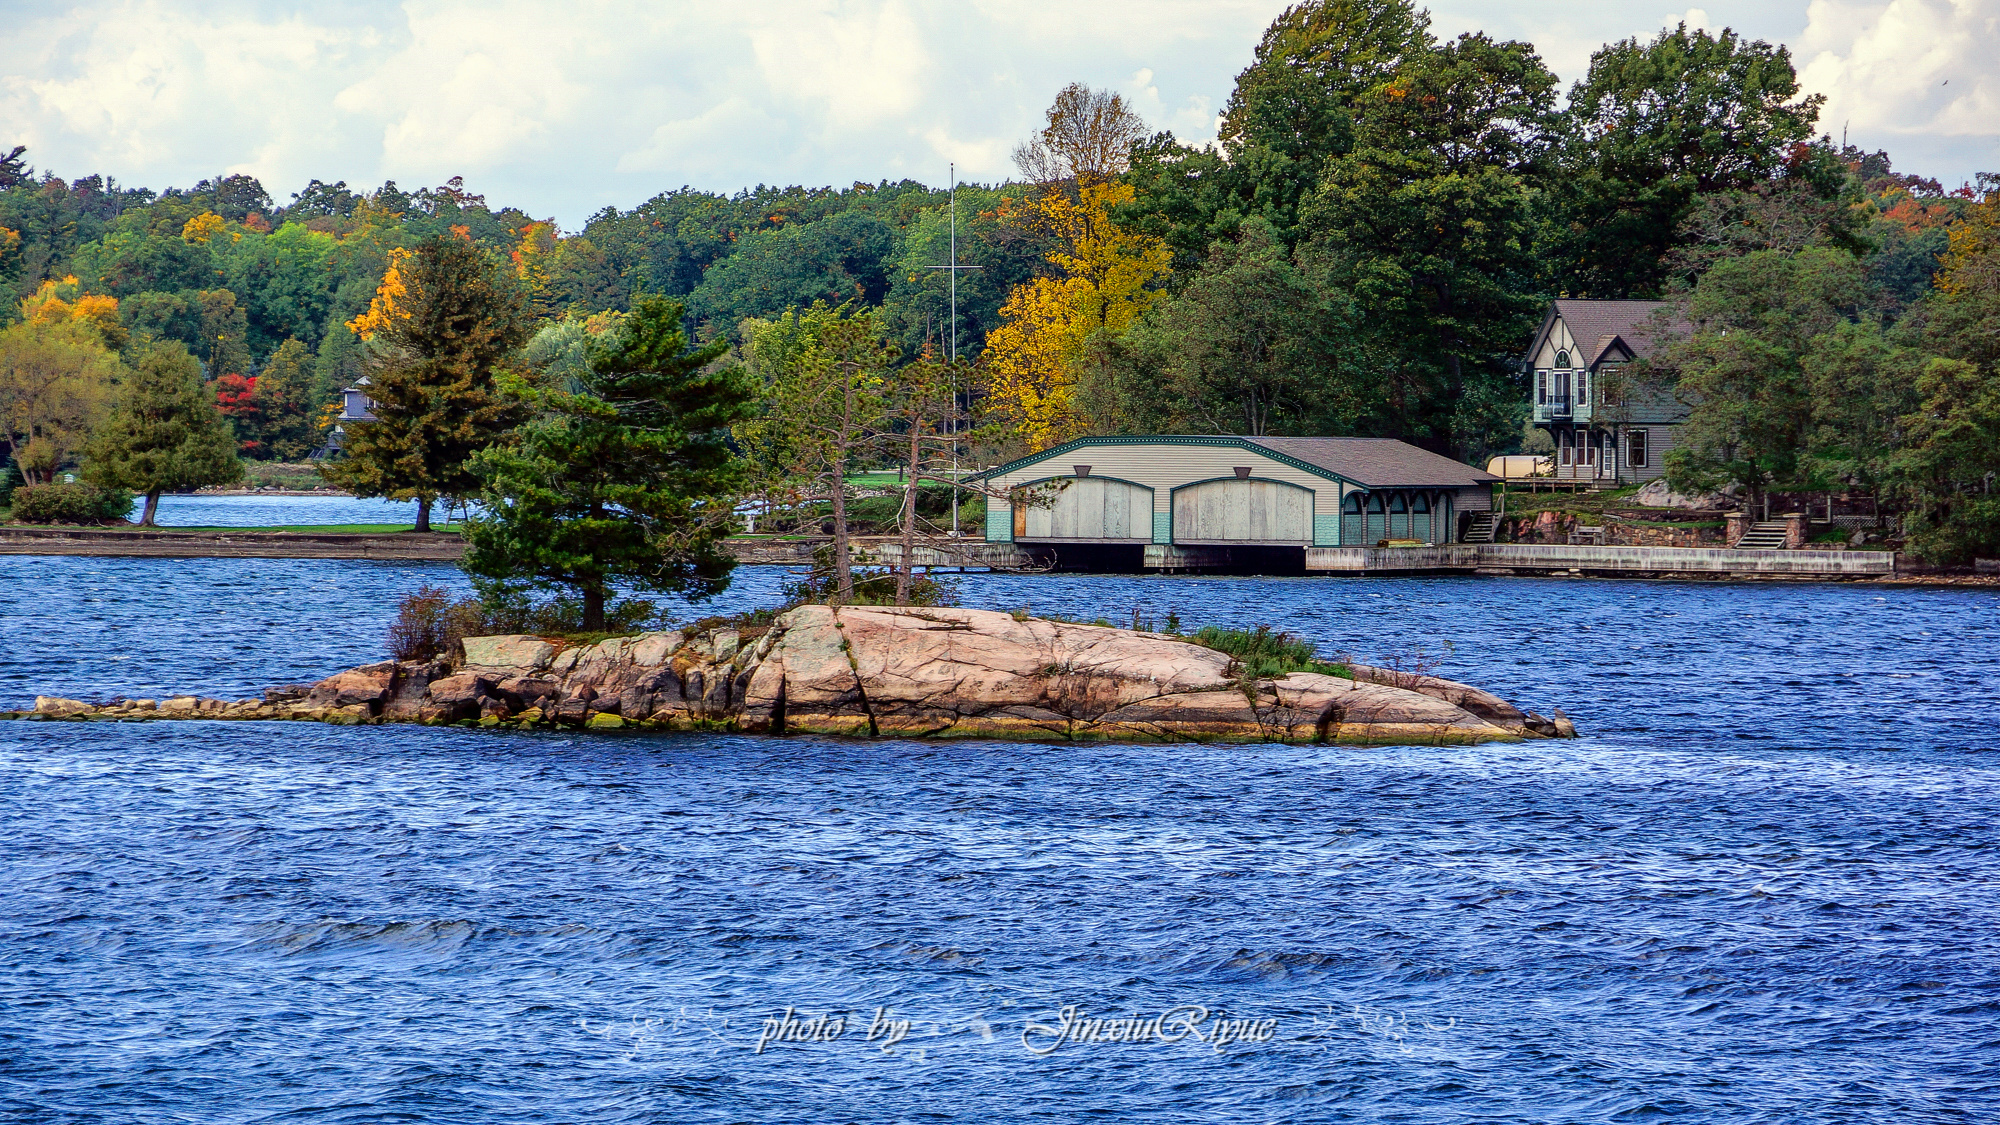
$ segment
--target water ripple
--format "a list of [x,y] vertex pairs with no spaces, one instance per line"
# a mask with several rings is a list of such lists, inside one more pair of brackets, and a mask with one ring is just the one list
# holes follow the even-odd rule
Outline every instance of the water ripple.
[[[681,736],[601,737],[253,724],[1,725],[0,1116],[25,1122],[1075,1121],[1979,1121],[2000,1109],[2000,959],[1992,951],[2000,764],[1988,700],[2000,685],[1994,595],[1979,591],[1431,579],[1403,582],[968,576],[967,602],[1074,614],[1279,623],[1362,658],[1451,642],[1446,668],[1541,709],[1560,703],[1590,735],[1576,743],[1458,748],[1020,746]],[[193,685],[240,693],[377,657],[388,605],[420,580],[456,581],[450,569],[355,563],[50,559],[0,558],[0,694],[156,695]],[[1072,1004],[1093,1017],[1151,1015],[1184,1003],[1277,1023],[1268,1043],[1070,1044],[1043,1058],[1023,1050],[1022,1032]],[[846,1014],[838,1040],[757,1045],[765,1020],[789,1006],[800,1015]],[[877,1007],[911,1024],[892,1052],[864,1039]],[[731,604],[770,598],[782,574],[749,571]]]

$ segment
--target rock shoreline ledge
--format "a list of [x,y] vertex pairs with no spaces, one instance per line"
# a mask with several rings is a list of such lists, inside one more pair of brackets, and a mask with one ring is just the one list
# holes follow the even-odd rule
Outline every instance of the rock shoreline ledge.
[[535,636],[490,636],[465,640],[463,662],[382,662],[342,672],[313,685],[269,689],[261,699],[227,701],[190,696],[97,703],[39,696],[33,712],[0,712],[0,716],[38,720],[308,720],[340,724],[417,723],[516,728],[695,729],[876,738],[981,738],[1035,742],[1087,741],[1393,744],[1459,744],[1576,736],[1560,709],[1546,720],[1468,684],[1354,664],[1351,678],[1307,672],[1248,680],[1230,656],[1176,636],[954,608],[807,606],[790,610],[765,627],[651,633],[571,647]]

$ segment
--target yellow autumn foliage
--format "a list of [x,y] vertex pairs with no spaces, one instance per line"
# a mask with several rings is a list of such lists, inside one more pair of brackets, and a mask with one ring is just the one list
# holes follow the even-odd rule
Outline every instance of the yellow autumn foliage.
[[[1974,288],[1982,263],[1991,263],[2000,252],[2000,191],[1992,191],[1966,212],[1963,221],[1950,226],[1948,248],[1940,258],[1940,269],[1937,275],[1937,287],[1944,294],[1955,296]],[[1989,280],[1992,276],[1991,266],[1982,271]]]
[[115,350],[123,348],[130,337],[120,318],[118,298],[106,295],[82,293],[78,279],[73,275],[62,279],[44,281],[32,295],[22,300],[20,310],[24,321],[35,324],[54,324],[73,321],[92,327],[108,348]]
[[365,341],[372,339],[376,333],[387,330],[397,321],[408,319],[408,313],[400,308],[399,301],[409,296],[400,272],[402,264],[411,256],[411,251],[399,247],[390,249],[384,277],[367,312],[347,322],[347,327]]
[[226,220],[214,212],[205,212],[187,221],[182,230],[181,236],[186,243],[208,243],[215,236],[226,231]]
[[1133,200],[1134,188],[1118,182],[1085,185],[1074,201],[1057,191],[1025,205],[1013,218],[1053,235],[1058,246],[1046,259],[1062,273],[1016,286],[1000,311],[1002,324],[989,335],[983,357],[987,409],[1014,430],[1033,452],[1045,449],[1085,433],[1090,424],[1075,399],[1088,340],[1099,329],[1121,335],[1160,294],[1153,285],[1170,271],[1171,253],[1161,240],[1123,230],[1110,220],[1110,208]]

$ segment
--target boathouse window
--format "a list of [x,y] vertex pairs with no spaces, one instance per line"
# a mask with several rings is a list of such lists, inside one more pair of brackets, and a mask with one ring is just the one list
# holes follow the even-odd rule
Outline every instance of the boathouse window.
[[1628,464],[1634,468],[1645,468],[1648,464],[1648,430],[1633,430],[1628,433]]
[[1343,512],[1347,514],[1361,514],[1362,510],[1361,503],[1361,497],[1359,493],[1350,493],[1343,499]]

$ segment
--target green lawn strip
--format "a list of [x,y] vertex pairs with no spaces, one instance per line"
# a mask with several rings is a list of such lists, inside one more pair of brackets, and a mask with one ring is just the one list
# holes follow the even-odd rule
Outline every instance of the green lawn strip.
[[[364,534],[388,534],[409,533],[413,531],[413,525],[387,524],[336,524],[330,525],[222,526],[186,526],[164,525],[148,528],[142,528],[134,525],[93,527],[88,529],[112,533],[165,532],[176,533],[243,533]],[[454,534],[459,533],[460,525],[435,525],[432,532]],[[22,527],[54,527],[59,525],[27,525]],[[76,530],[76,525],[60,525]]]

